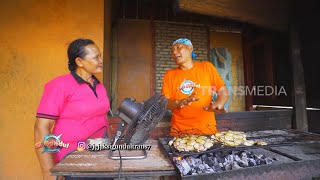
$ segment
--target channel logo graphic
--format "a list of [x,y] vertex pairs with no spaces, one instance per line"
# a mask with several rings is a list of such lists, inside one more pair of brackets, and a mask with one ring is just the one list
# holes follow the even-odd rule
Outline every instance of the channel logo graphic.
[[86,143],[82,141],[80,142],[78,142],[77,150],[80,151],[84,151],[86,148]]

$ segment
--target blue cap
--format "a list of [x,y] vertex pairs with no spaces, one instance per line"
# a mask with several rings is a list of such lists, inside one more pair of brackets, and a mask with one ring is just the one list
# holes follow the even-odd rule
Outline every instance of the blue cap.
[[[179,38],[181,39],[176,39],[178,40],[174,41],[172,45],[177,44],[175,43],[180,43],[185,44],[189,46],[193,46],[190,40],[186,38]],[[196,59],[196,53],[195,55],[194,51],[192,51],[192,59]]]

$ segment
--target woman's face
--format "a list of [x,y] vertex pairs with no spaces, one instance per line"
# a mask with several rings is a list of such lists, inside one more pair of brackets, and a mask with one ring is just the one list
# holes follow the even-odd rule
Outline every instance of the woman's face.
[[92,44],[85,46],[85,48],[86,56],[82,59],[81,57],[81,63],[83,66],[82,68],[86,71],[91,74],[101,73],[103,70],[103,61],[101,57],[101,54],[99,49],[96,45]]
[[182,43],[177,43],[173,45],[171,49],[171,54],[173,59],[177,65],[180,65],[185,63],[191,60],[192,62],[192,59],[191,54],[193,49],[192,46],[189,46]]

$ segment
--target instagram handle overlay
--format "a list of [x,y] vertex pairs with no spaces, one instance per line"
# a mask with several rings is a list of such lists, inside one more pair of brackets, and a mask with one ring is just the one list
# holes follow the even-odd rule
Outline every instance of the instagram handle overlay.
[[131,145],[127,144],[117,145],[108,145],[103,143],[101,144],[86,144],[85,142],[81,141],[82,142],[78,142],[78,146],[77,150],[79,151],[83,151],[86,149],[90,151],[94,151],[109,150],[146,150],[150,151],[151,149],[151,145]]

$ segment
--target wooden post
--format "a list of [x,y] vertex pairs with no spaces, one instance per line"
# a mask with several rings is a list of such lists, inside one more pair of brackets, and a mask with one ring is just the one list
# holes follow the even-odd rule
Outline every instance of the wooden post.
[[306,92],[305,87],[304,74],[301,57],[300,44],[298,31],[295,13],[294,10],[295,6],[291,7],[291,13],[289,29],[290,37],[290,48],[291,60],[293,76],[293,87],[294,85],[293,92],[294,103],[293,108],[294,112],[293,116],[293,127],[298,130],[304,131],[308,131],[308,126],[306,106]]
[[111,91],[109,96],[111,96],[111,109],[115,112],[117,111],[117,107],[118,95],[117,97],[118,91],[117,86],[119,85],[117,84],[118,78],[118,38],[117,40],[118,27],[117,29],[118,24],[114,24],[116,25],[113,25],[111,33],[112,33],[112,39],[111,64],[112,68],[111,69]]
[[[104,2],[104,33],[103,46],[103,62],[104,66],[103,67],[103,82],[105,86],[108,93],[112,92],[111,91],[111,78],[110,80],[111,74],[111,58],[110,54],[111,38],[111,11],[112,5],[111,0],[107,0],[105,1]],[[110,98],[111,98],[110,94],[109,97]]]
[[[244,28],[244,30],[242,33],[242,38],[243,60],[244,66],[243,64],[244,70],[245,86],[247,86],[251,89],[253,84],[252,83],[253,78],[252,77],[252,58],[251,60],[249,50],[248,43],[249,37],[248,39],[249,33],[248,28]],[[253,96],[249,94],[246,94],[245,99],[245,109],[246,111],[250,111],[253,110]]]

